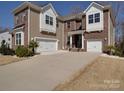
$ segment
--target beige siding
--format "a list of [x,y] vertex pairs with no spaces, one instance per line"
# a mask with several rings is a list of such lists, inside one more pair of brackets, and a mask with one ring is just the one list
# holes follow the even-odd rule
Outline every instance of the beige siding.
[[59,20],[58,25],[56,34],[58,41],[59,39],[58,45],[58,49],[64,49],[64,23],[60,21]]
[[30,12],[30,39],[34,38],[35,37],[39,37],[52,38],[56,38],[56,36],[50,35],[46,35],[41,33],[40,30],[40,13],[32,10]]
[[32,10],[30,12],[30,39],[35,37],[39,34],[40,30],[40,28],[39,25],[40,27],[39,23],[40,19],[39,18],[39,14],[41,14]]

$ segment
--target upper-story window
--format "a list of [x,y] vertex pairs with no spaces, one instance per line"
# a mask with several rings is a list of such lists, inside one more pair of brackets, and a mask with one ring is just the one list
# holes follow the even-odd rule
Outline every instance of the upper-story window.
[[50,25],[53,25],[53,17],[50,17]]
[[89,24],[93,23],[93,15],[89,15]]
[[98,22],[100,22],[100,13],[96,13],[95,16],[95,23]]
[[45,19],[46,24],[53,25],[53,17],[51,17],[47,15],[46,16],[46,21]]
[[94,13],[96,14],[92,14],[88,16],[89,24],[100,22],[100,13]]
[[46,24],[49,24],[49,16],[46,15]]

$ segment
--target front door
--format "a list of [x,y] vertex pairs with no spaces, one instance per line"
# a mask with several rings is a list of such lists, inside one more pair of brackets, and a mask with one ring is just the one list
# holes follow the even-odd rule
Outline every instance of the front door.
[[72,38],[72,47],[75,48],[82,48],[82,35],[81,34],[79,35],[73,35]]

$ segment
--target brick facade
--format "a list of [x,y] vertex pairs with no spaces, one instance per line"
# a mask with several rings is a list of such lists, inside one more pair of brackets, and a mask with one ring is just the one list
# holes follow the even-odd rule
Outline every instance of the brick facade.
[[86,32],[85,30],[84,34],[85,42],[84,40],[85,45],[84,43],[85,47],[85,50],[87,50],[87,40],[101,40],[102,42],[103,47],[102,45],[104,51],[105,46],[107,46],[108,44],[108,11],[104,11],[104,30],[102,31]]

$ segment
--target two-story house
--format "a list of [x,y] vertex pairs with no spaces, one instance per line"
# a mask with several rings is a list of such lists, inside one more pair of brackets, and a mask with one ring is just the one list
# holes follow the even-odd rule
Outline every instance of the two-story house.
[[12,48],[12,37],[11,33],[9,29],[4,29],[6,30],[0,31],[0,46],[1,48],[1,44],[3,40],[5,41],[6,45],[10,48]]
[[15,23],[14,27],[13,36],[13,48],[14,48],[19,45],[22,45],[27,46],[32,39],[34,39],[38,42],[39,46],[37,49],[37,52],[48,51],[55,51],[61,49],[65,49],[69,48],[80,49],[87,51],[96,52],[102,52],[106,46],[110,45],[114,45],[114,26],[115,22],[113,13],[112,12],[111,6],[107,5],[103,5],[95,2],[92,2],[85,10],[78,14],[76,14],[65,16],[59,16],[53,7],[52,4],[48,4],[44,6],[38,6],[29,2],[24,2],[24,3],[13,10]]

